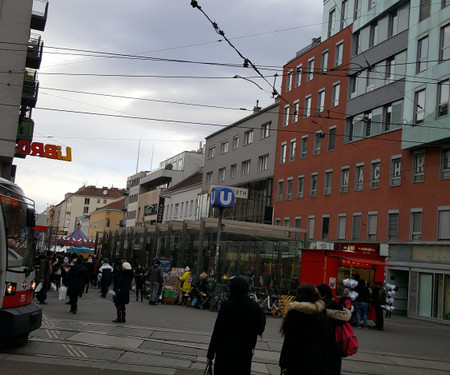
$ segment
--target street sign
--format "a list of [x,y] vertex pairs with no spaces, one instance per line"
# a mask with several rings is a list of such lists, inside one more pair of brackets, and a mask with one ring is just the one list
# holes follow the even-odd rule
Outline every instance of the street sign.
[[210,195],[210,205],[213,207],[226,208],[232,206],[235,200],[235,195],[232,189],[230,188],[223,187],[223,188],[216,187],[211,190]]
[[214,185],[212,184],[208,186],[210,191],[215,188],[227,188],[233,190],[234,194],[235,194],[235,198],[246,199],[248,199],[248,189],[246,188],[242,188],[230,186],[224,186]]

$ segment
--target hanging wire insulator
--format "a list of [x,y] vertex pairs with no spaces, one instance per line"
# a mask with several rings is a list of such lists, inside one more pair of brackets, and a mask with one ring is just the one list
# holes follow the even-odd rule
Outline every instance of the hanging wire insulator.
[[201,9],[196,0],[191,0],[191,5],[194,9],[195,8]]
[[244,68],[248,68],[249,66],[249,60],[247,59],[245,59],[243,65]]

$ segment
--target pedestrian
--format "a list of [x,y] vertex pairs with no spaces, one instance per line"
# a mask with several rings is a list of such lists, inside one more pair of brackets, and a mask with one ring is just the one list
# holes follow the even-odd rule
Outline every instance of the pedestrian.
[[94,258],[93,261],[94,268],[91,279],[91,285],[97,287],[98,283],[98,270],[100,267],[100,263],[97,258]]
[[249,375],[251,372],[251,362],[258,335],[262,335],[264,331],[266,322],[264,313],[257,303],[251,300],[248,295],[248,284],[242,278],[234,277],[229,283],[230,298],[223,302],[219,311],[217,317],[207,353],[207,360],[210,365],[215,356],[214,373],[216,375],[234,374],[241,375]]
[[157,297],[161,286],[164,281],[162,269],[160,265],[160,262],[157,258],[154,262],[153,267],[150,272],[150,291],[149,304],[152,305],[157,305],[158,298]]
[[41,254],[39,258],[39,270],[37,276],[37,278],[42,285],[41,289],[36,293],[36,297],[41,305],[45,305],[48,303],[46,302],[47,296],[47,292],[49,288],[50,284],[51,267],[50,258],[52,255],[52,251],[48,251]]
[[348,288],[344,288],[343,294],[342,295],[339,300],[339,304],[343,307],[350,310],[352,312],[353,312],[353,308],[351,299],[350,295],[350,291]]
[[325,352],[326,356],[324,363],[324,368],[323,375],[341,375],[342,359],[342,348],[339,348],[335,338],[336,336],[336,327],[342,325],[350,320],[352,315],[350,310],[341,306],[341,305],[334,300],[333,293],[329,285],[325,284],[318,284],[316,287],[318,291],[320,299],[325,303],[325,309],[328,320],[330,337],[329,341],[331,345],[329,349]]
[[126,323],[126,305],[129,304],[130,296],[130,288],[133,277],[133,273],[131,265],[127,262],[122,262],[122,269],[118,275],[116,283],[116,290],[113,299],[116,309],[117,314],[117,318],[112,322],[119,323]]
[[139,299],[139,292],[141,292],[141,301],[143,301],[144,291],[145,287],[145,283],[146,277],[148,273],[146,269],[139,263],[135,268],[134,271],[135,286],[136,300],[137,302]]
[[283,374],[296,374],[321,375],[325,368],[324,361],[328,356],[328,351],[331,345],[329,327],[325,313],[325,303],[321,300],[314,286],[310,284],[302,284],[297,288],[295,300],[287,304],[287,312],[283,320],[280,332],[284,338],[279,361],[279,365]]
[[183,305],[187,302],[187,296],[190,291],[192,282],[191,271],[189,267],[190,266],[186,266],[183,275],[179,278],[177,302]]
[[382,331],[384,328],[384,310],[383,306],[385,305],[386,299],[386,292],[381,281],[377,281],[373,289],[372,298],[372,305],[374,306],[376,318],[375,325],[374,329]]
[[108,291],[108,289],[111,284],[112,278],[113,268],[109,263],[108,257],[103,260],[103,264],[100,267],[98,271],[101,276],[100,282],[101,292],[101,297],[106,298],[106,295]]
[[116,260],[113,264],[113,289],[115,292],[117,288],[117,284],[119,276],[122,270],[122,265],[124,262],[124,258],[119,258],[121,259],[116,259]]
[[93,284],[91,283],[92,277],[92,275],[94,271],[94,265],[93,260],[91,256],[89,256],[88,260],[87,260],[85,265],[88,271],[89,275],[89,279],[86,284],[86,288],[85,292],[87,295],[89,287],[89,286]]
[[366,286],[365,279],[359,279],[358,284],[353,290],[358,294],[355,300],[356,328],[361,328],[361,324],[360,320],[362,315],[363,321],[363,327],[367,329],[368,328],[367,323],[367,317],[368,305],[370,298],[370,291]]
[[83,263],[83,259],[81,256],[77,258],[76,263],[71,266],[69,270],[67,279],[68,287],[67,293],[69,297],[70,307],[71,305],[70,312],[76,315],[78,308],[77,304],[79,296],[82,296],[84,289],[85,284],[89,282],[90,278],[89,272]]

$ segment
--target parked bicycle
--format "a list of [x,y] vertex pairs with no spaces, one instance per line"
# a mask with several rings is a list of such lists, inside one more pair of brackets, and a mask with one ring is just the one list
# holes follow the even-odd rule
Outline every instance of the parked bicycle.
[[212,301],[210,305],[210,311],[219,311],[220,307],[223,302],[224,301],[228,299],[228,286],[223,285],[219,285],[218,288],[219,289],[217,294],[212,298]]
[[270,289],[269,292],[266,292],[264,300],[263,300],[259,302],[259,306],[264,310],[266,314],[270,314],[275,317],[277,318],[282,316],[282,310],[279,305],[278,300],[277,294]]

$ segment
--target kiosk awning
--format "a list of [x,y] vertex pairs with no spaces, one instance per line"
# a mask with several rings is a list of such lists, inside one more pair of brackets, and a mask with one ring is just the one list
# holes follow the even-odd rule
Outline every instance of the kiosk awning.
[[376,265],[388,267],[393,265],[377,260],[365,258],[345,257],[340,257],[339,262],[339,264],[343,266],[354,267],[359,267],[361,268],[368,267],[371,265]]

